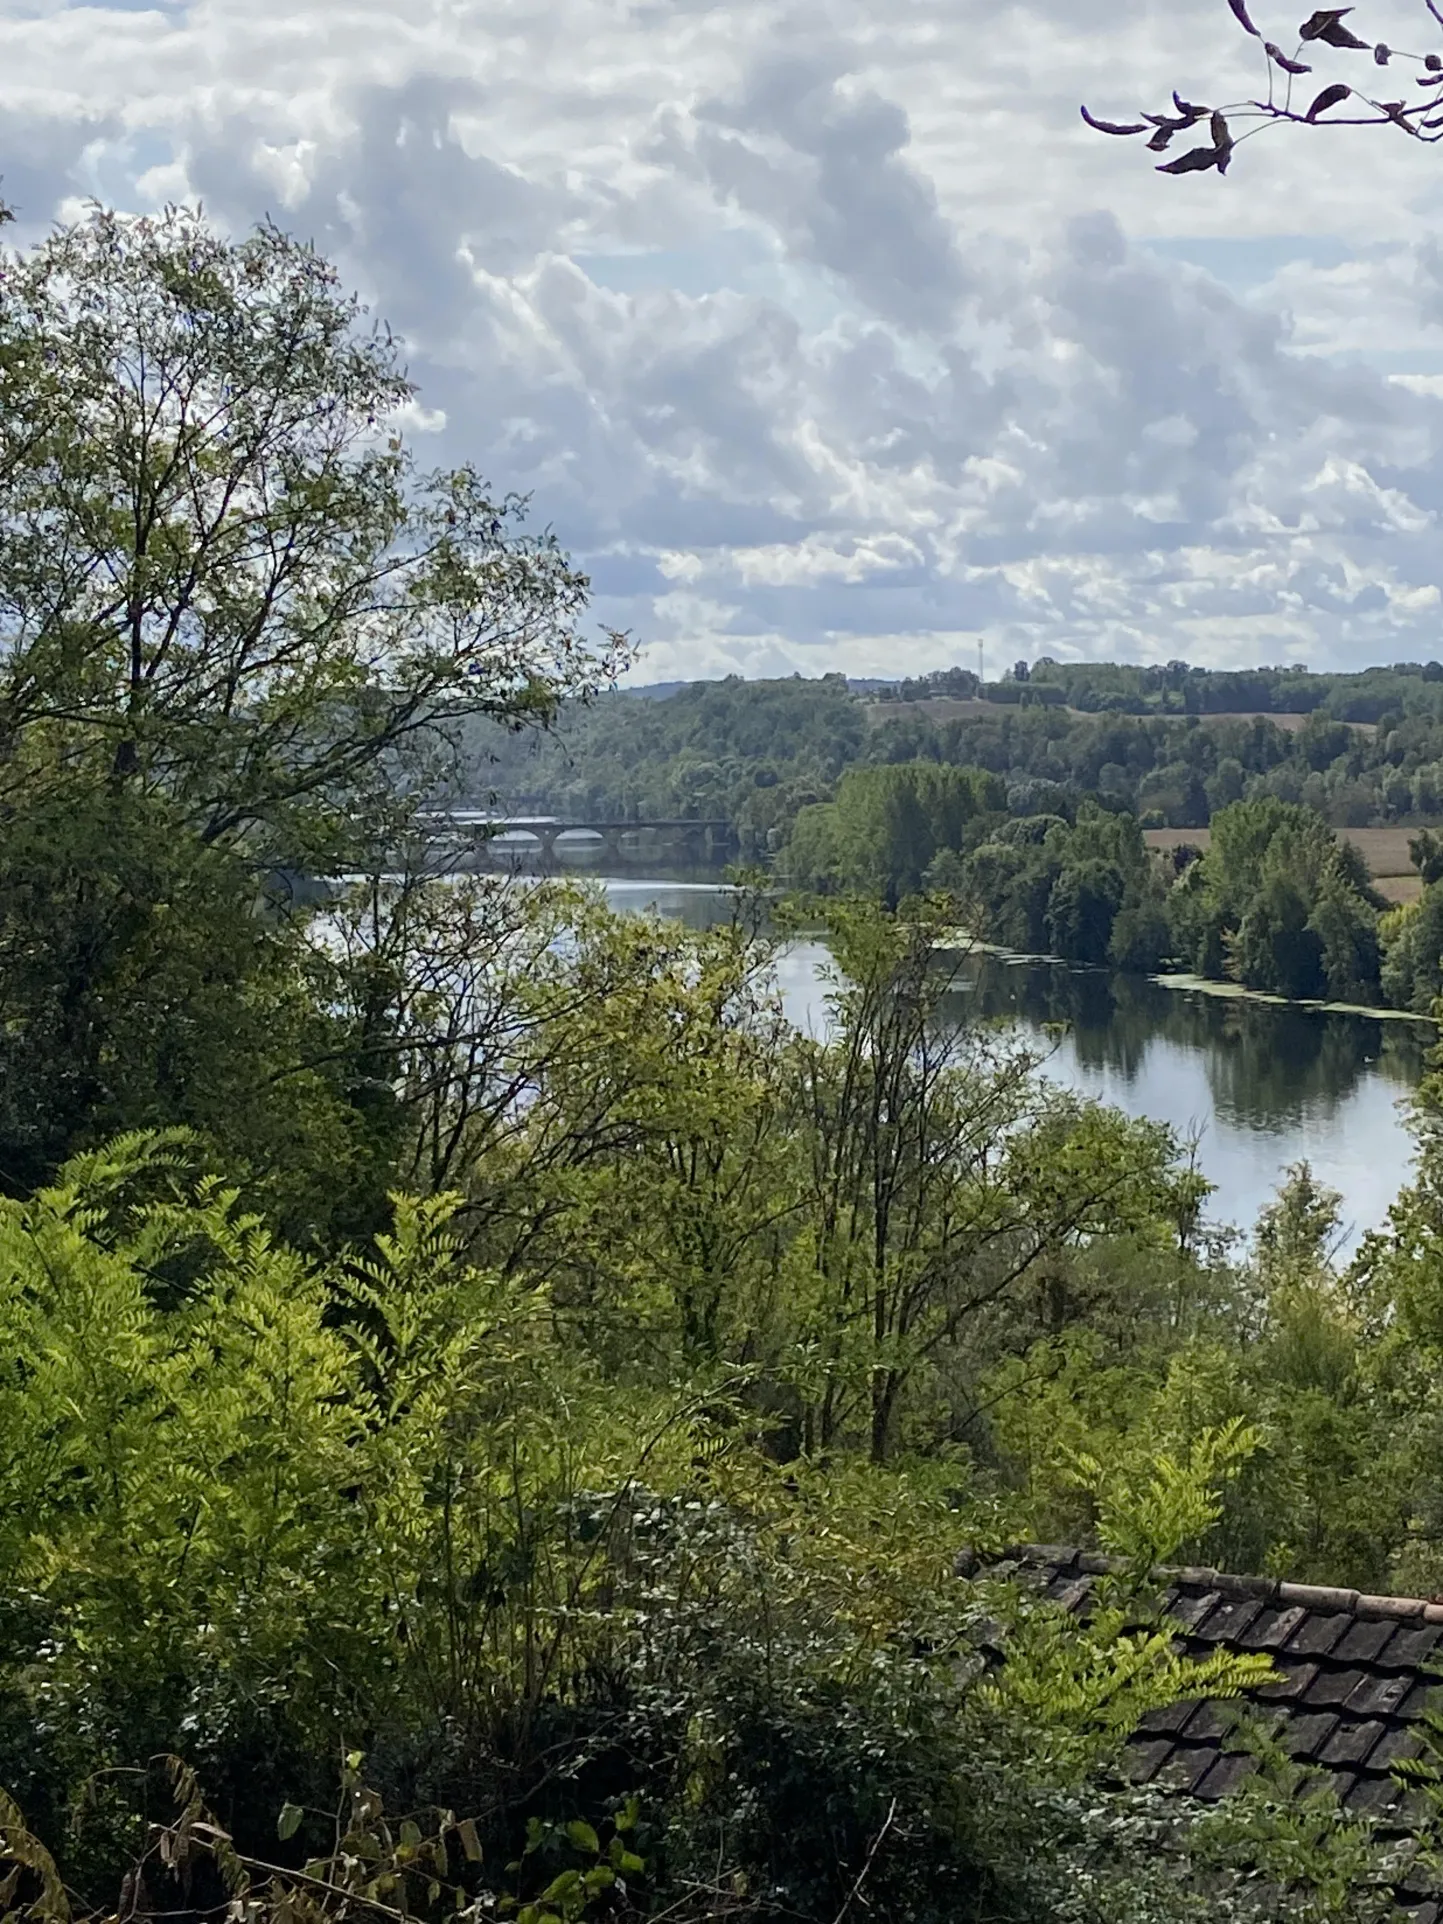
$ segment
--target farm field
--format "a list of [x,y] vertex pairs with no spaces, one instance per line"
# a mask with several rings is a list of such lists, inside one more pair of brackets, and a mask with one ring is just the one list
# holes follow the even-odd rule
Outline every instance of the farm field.
[[[916,701],[872,701],[862,704],[868,726],[878,726],[911,714],[920,714],[935,722],[991,716],[1006,712],[1004,706],[976,698],[935,696]],[[1062,710],[1068,714],[1078,711]]]
[[[937,723],[1012,712],[1014,705],[976,698],[933,696],[914,701],[870,701],[863,704],[868,725],[877,726],[910,714],[923,715]],[[1126,717],[1138,720],[1165,720],[1180,723],[1195,719],[1202,726],[1218,726],[1232,722],[1271,721],[1282,733],[1295,734],[1303,729],[1310,717],[1305,713],[1280,713],[1257,711],[1204,713],[1193,717],[1176,713]],[[1061,705],[1052,711],[1081,719],[1101,719],[1098,712]],[[1349,721],[1348,726],[1365,735],[1376,735],[1376,724]]]
[[[1409,857],[1408,843],[1417,828],[1391,827],[1345,828],[1337,831],[1362,853],[1381,894],[1394,903],[1414,900],[1421,891],[1421,883]],[[1186,845],[1205,850],[1210,843],[1210,830],[1203,828],[1166,828],[1144,830],[1144,839],[1149,847],[1166,850]]]

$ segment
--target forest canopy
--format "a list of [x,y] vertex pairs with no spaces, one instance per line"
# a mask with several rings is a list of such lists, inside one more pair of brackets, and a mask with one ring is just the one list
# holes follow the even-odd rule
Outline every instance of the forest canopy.
[[[44,1923],[600,1920],[1149,1924],[1387,1918],[1400,1846],[1263,1737],[1252,1787],[1212,1809],[1129,1784],[1122,1757],[1142,1718],[1181,1703],[1228,1707],[1272,1677],[1267,1659],[1182,1649],[1153,1568],[1178,1557],[1422,1593],[1440,1584],[1438,1082],[1419,1094],[1416,1178],[1346,1272],[1335,1261],[1338,1203],[1301,1168],[1253,1232],[1233,1233],[1178,1136],[1057,1087],[1040,1046],[958,1016],[936,870],[1051,871],[1043,920],[1055,942],[1148,944],[1143,831],[1114,786],[1181,768],[1218,834],[1187,888],[1257,936],[1282,880],[1308,884],[1319,968],[1346,954],[1356,876],[1312,804],[1264,786],[1284,766],[1403,803],[1434,758],[1433,678],[1398,672],[1367,743],[1324,690],[1303,756],[1266,720],[1229,723],[1225,772],[1183,680],[1124,688],[1148,713],[1086,713],[1087,684],[955,723],[903,688],[880,721],[838,680],[680,691],[664,702],[605,694],[625,644],[587,628],[585,578],[474,472],[422,472],[406,443],[400,358],[316,255],[270,227],[232,241],[186,211],[130,221],[99,211],[0,264],[0,1910]],[[823,1033],[787,1021],[768,898],[741,889],[733,921],[705,932],[615,912],[584,886],[449,872],[437,804],[522,777],[600,808],[723,810],[778,856],[810,835],[835,979]],[[988,1569],[1009,1541],[1061,1536],[1113,1558],[1101,1608],[1077,1615]]]

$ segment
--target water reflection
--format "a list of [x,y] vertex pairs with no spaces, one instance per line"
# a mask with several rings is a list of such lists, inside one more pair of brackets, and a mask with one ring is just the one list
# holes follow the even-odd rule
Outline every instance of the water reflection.
[[[981,956],[966,959],[955,1009],[1014,1024],[1028,1037],[1043,1041],[1054,1024],[1066,1028],[1053,1047],[1047,1071],[1058,1083],[1110,1101],[1132,1114],[1154,1117],[1197,1139],[1200,1165],[1217,1189],[1211,1212],[1220,1220],[1249,1225],[1290,1164],[1305,1158],[1343,1196],[1348,1246],[1381,1221],[1409,1168],[1412,1146],[1397,1105],[1417,1083],[1433,1030],[1423,1025],[1274,1007],[1038,961],[1012,962]],[[617,907],[658,910],[699,928],[729,915],[727,892],[704,885],[627,879],[604,884]],[[815,1032],[826,1024],[825,949],[798,943],[781,959],[780,984],[792,1019]]]
[[965,965],[972,1004],[988,1017],[1013,1019],[1033,1029],[1060,1022],[1069,1028],[1073,1060],[1082,1071],[1134,1083],[1146,1076],[1157,1049],[1203,1058],[1212,1109],[1220,1117],[1247,1128],[1273,1132],[1301,1111],[1345,1103],[1365,1081],[1382,1077],[1402,1094],[1418,1082],[1430,1030],[1423,1025],[1278,1007],[1196,991],[1171,990],[1147,979],[1076,970],[1043,962],[1011,963],[985,956]]

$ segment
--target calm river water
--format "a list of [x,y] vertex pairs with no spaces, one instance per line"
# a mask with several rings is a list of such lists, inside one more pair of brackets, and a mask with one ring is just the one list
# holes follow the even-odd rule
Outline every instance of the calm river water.
[[[1342,1194],[1349,1249],[1365,1230],[1379,1224],[1410,1168],[1411,1145],[1398,1105],[1418,1082],[1432,1029],[1428,1025],[1306,1012],[1162,987],[1146,979],[1071,969],[1065,965],[977,956],[966,963],[965,992],[980,1014],[1013,1022],[1027,1035],[1040,1038],[1047,1024],[1067,1024],[1046,1071],[1056,1082],[1104,1099],[1129,1112],[1169,1122],[1184,1136],[1197,1136],[1199,1163],[1217,1189],[1209,1212],[1220,1221],[1249,1226],[1291,1163],[1307,1159],[1321,1179]],[[700,928],[727,917],[727,891],[710,884],[604,878],[604,887],[616,908],[657,911]],[[780,986],[793,1020],[816,1031],[825,1023],[827,951],[819,944],[798,942],[781,957]]]

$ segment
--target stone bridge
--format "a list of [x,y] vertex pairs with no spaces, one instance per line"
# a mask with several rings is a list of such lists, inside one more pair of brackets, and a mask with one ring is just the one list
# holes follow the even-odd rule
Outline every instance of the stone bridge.
[[689,818],[616,821],[590,819],[491,816],[479,811],[450,811],[446,816],[456,836],[458,849],[485,866],[531,849],[523,847],[521,838],[529,838],[544,861],[552,860],[563,837],[569,837],[574,848],[600,845],[610,857],[620,860],[625,856],[627,839],[643,836],[681,845],[694,860],[712,860],[733,852],[737,837],[729,821]]

